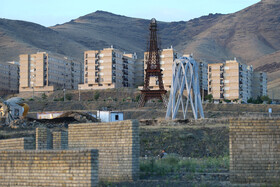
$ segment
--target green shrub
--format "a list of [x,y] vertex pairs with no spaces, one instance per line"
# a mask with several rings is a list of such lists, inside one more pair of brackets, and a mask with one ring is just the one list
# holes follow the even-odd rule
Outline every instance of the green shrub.
[[100,94],[99,92],[95,92],[94,97],[94,98],[97,102],[98,98],[99,100]]
[[142,95],[138,94],[135,99],[136,102],[138,102],[140,98],[140,96]]
[[205,96],[205,100],[208,100],[210,104],[213,100],[213,96],[214,95],[210,94]]
[[47,96],[44,92],[41,96],[43,100],[47,99]]
[[229,156],[222,157],[192,158],[182,158],[174,154],[171,154],[161,159],[153,159],[155,158],[144,160],[140,160],[140,171],[146,173],[143,175],[148,176],[155,175],[162,176],[166,175],[172,172],[174,173],[185,170],[184,171],[192,173],[199,172],[213,171],[216,172],[220,170],[229,170]]
[[67,100],[71,101],[73,96],[71,95],[73,94],[67,93],[65,96],[66,100]]

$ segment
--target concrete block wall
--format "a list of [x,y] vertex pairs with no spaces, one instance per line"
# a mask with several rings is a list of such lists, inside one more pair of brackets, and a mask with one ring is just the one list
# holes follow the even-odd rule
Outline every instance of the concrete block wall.
[[0,150],[0,186],[11,186],[9,187],[18,186],[47,186],[45,187],[54,186],[74,186],[78,187],[83,186],[98,186],[98,150]]
[[268,118],[264,119],[230,119],[230,135],[229,139],[230,145],[230,183],[273,183],[280,184],[280,178],[279,180],[280,172],[280,119],[275,119]]
[[139,125],[138,121],[134,120],[130,120],[126,121],[117,122],[109,123],[98,123],[76,124],[70,124],[68,130],[69,149],[84,148],[93,148],[99,150],[99,180],[104,181],[118,182],[123,181],[130,181],[138,179],[139,175],[139,158],[140,152],[139,129]]
[[18,138],[8,139],[0,140],[0,150],[14,150],[35,149],[35,143],[34,138],[30,137],[26,137],[22,138]]
[[52,149],[52,134],[48,128],[43,127],[40,127],[36,128],[36,150],[43,149]]
[[52,133],[53,141],[53,149],[68,149],[68,131],[56,131]]

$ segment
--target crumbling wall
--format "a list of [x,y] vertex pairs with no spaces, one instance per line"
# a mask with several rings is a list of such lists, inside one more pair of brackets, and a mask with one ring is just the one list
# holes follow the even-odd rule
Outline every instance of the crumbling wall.
[[98,186],[98,150],[2,150],[0,153],[0,186],[49,186]]
[[31,149],[35,149],[35,145],[34,138],[30,137],[25,137],[23,138],[18,138],[8,139],[0,140],[0,150],[20,150]]
[[116,182],[119,181],[129,181],[137,179],[139,175],[139,154],[140,150],[139,133],[139,125],[138,121],[134,120],[129,120],[127,121],[116,122],[110,123],[97,123],[77,124],[73,124],[69,125],[68,133],[69,145],[69,149],[84,148],[93,148],[99,150],[99,180]]
[[273,183],[280,184],[279,173],[280,175],[280,119],[275,119],[268,118],[264,119],[230,119],[230,135],[229,139],[230,145],[230,182],[235,183]]

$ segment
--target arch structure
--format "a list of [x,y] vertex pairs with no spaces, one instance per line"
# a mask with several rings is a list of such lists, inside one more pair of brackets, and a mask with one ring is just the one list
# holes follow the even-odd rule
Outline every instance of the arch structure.
[[204,114],[201,99],[199,83],[198,66],[197,62],[193,58],[189,57],[181,57],[180,59],[176,59],[173,64],[172,69],[172,82],[169,99],[166,115],[166,119],[170,118],[175,119],[178,113],[179,107],[181,106],[183,114],[184,119],[187,119],[187,111],[190,104],[194,118],[194,119],[198,119],[200,113],[200,118],[204,118]]

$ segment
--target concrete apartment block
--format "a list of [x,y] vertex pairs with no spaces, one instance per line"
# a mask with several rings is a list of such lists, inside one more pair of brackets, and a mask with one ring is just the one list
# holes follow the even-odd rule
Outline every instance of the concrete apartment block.
[[198,71],[199,75],[199,83],[201,95],[204,98],[208,93],[208,63],[203,61],[199,61],[201,62],[198,62],[198,67],[199,67]]
[[53,143],[53,149],[68,149],[68,131],[64,131],[60,130],[62,131],[56,131],[52,133]]
[[36,150],[45,149],[52,149],[52,134],[48,128],[43,127],[40,127],[36,128]]
[[263,72],[253,72],[252,90],[252,97],[255,99],[257,99],[258,96],[266,96],[267,94],[267,74]]
[[135,85],[136,87],[141,86],[145,85],[144,84],[144,60],[142,59],[137,59],[135,62]]
[[230,119],[229,145],[230,153],[230,182],[240,184],[251,184],[258,183],[257,187],[262,184],[270,186],[269,183],[274,184],[277,186],[279,185],[279,181],[280,165],[279,161],[280,155],[280,119],[266,118],[260,118],[258,119]]
[[223,68],[224,64],[222,63],[217,63],[213,64],[208,64],[208,93],[213,95],[213,99],[218,99],[223,98],[222,87],[223,89]]
[[240,100],[246,103],[248,99],[252,97],[252,90],[253,70],[252,66],[248,66],[239,62],[235,60],[230,60],[223,63],[208,64],[208,93],[213,95],[214,100],[221,100],[225,99],[230,100]]
[[86,187],[91,186],[98,186],[98,150],[0,150],[0,186],[8,186],[12,187],[17,186],[25,186],[32,187],[43,186],[47,187],[52,186],[82,186]]
[[139,125],[138,121],[134,120],[130,120],[126,121],[107,123],[102,123],[70,124],[68,131],[69,149],[85,148],[88,149],[94,148],[99,150],[99,180],[104,181],[118,182],[119,181],[130,181],[138,179],[139,175],[139,160],[140,150],[139,129]]
[[8,62],[6,63],[0,63],[0,96],[3,95],[15,93],[18,93],[19,91],[19,64],[16,62]]
[[133,87],[139,82],[136,78],[141,76],[143,71],[140,71],[141,67],[141,62],[137,61],[137,57],[136,54],[125,54],[119,50],[112,47],[110,48],[104,48],[103,50],[99,50],[85,51],[84,54],[84,84],[80,84],[79,87],[80,90],[103,89],[110,88]]
[[8,139],[0,140],[0,150],[29,150],[35,149],[35,143],[34,138],[30,137],[26,137],[22,138],[18,138]]
[[45,52],[39,52],[35,54],[24,54],[20,55],[20,79],[19,92],[28,92],[35,91],[44,92],[53,91],[59,89],[65,89],[69,90],[78,89],[78,84],[82,82],[82,64],[62,56],[49,54]]
[[[172,79],[172,66],[174,61],[177,57],[177,52],[172,48],[168,49],[165,49],[161,50],[159,54],[160,56],[160,63],[162,71],[162,75],[164,87],[166,90],[170,90],[171,89]],[[155,89],[155,90],[159,89],[158,80],[157,82],[156,77],[151,77],[150,80],[150,89]],[[146,69],[146,64],[148,60],[148,56],[149,54],[150,53],[146,52],[144,54],[144,69]],[[144,73],[145,75],[145,72]]]

